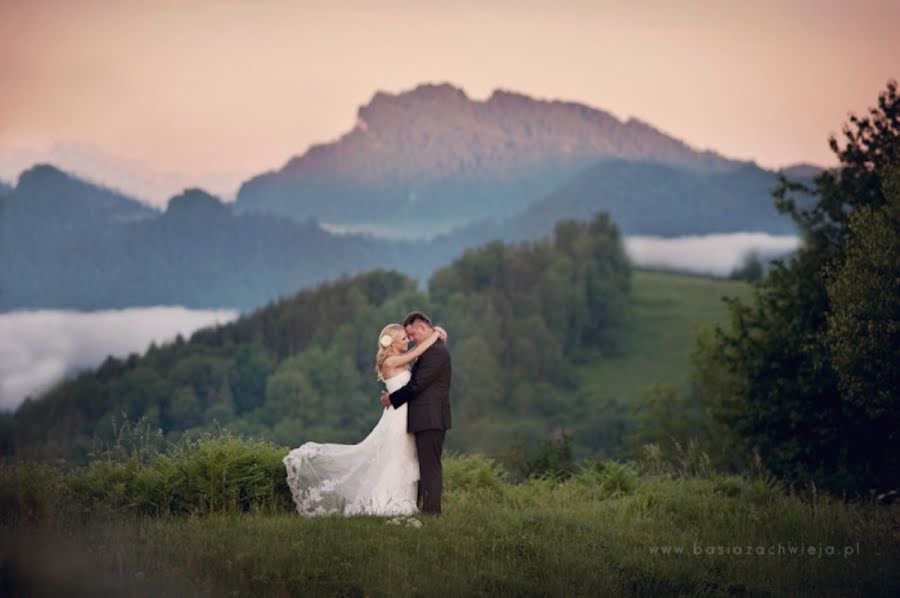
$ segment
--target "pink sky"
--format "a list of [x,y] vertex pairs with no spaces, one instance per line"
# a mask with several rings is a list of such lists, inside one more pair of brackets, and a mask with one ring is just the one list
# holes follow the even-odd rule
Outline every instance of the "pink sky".
[[900,2],[815,0],[565,2],[511,1],[401,2],[395,0],[302,2],[254,0],[198,1],[4,0],[0,4],[0,149],[45,148],[54,143],[78,143],[167,172],[194,173],[227,172],[237,180],[281,165],[313,143],[332,140],[353,127],[356,109],[378,90],[400,93],[424,82],[449,82],[463,88],[471,98],[484,99],[498,86],[540,98],[572,100],[609,111],[620,118],[638,117],[698,148],[775,167],[803,161],[833,165],[827,134],[839,132],[850,111],[861,113],[873,104],[889,78],[900,76]]

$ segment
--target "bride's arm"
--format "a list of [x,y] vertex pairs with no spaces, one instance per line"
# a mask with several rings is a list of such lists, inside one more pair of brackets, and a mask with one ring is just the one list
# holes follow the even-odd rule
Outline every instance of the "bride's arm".
[[390,368],[395,368],[409,363],[418,357],[439,339],[446,339],[446,333],[443,328],[435,327],[434,333],[421,343],[419,343],[412,349],[399,355],[390,356],[385,360],[384,365]]

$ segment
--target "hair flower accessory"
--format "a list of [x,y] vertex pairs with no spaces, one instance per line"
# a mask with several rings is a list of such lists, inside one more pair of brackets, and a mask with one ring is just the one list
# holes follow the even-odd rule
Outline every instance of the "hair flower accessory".
[[390,335],[386,334],[385,334],[380,337],[379,342],[381,346],[386,348],[392,344],[393,340],[393,339]]

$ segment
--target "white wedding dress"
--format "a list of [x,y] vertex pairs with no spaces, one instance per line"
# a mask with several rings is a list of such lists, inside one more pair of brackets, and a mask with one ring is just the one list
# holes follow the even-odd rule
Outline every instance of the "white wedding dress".
[[[392,406],[384,409],[379,422],[365,439],[355,445],[308,442],[292,450],[282,459],[287,471],[287,480],[298,512],[303,516],[344,515],[373,515],[386,516],[409,515],[416,513],[417,483],[420,474],[414,436],[407,432],[407,403],[396,409]],[[411,376],[408,369],[384,381],[388,392],[393,392],[406,384]]]

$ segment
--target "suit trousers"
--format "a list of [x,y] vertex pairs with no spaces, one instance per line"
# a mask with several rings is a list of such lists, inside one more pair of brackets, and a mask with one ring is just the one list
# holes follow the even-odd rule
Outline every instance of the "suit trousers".
[[441,514],[442,472],[441,456],[446,430],[440,429],[427,429],[415,433],[415,439],[420,470],[420,479],[418,485],[418,498],[422,504],[422,511],[426,513]]

